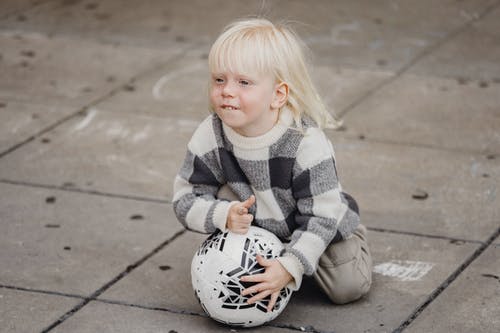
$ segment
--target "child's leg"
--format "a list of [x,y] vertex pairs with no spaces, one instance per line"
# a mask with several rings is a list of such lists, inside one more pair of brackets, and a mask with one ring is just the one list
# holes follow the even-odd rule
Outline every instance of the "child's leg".
[[366,239],[366,227],[360,224],[351,237],[338,243],[328,246],[324,253],[320,258],[318,268],[314,275],[315,279],[323,291],[327,294],[331,301],[337,304],[343,304],[354,301],[358,299],[368,292],[371,285],[372,260]]

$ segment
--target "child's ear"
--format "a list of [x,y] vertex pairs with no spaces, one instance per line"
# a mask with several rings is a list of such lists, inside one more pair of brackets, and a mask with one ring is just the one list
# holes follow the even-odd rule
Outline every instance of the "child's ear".
[[278,109],[280,108],[287,102],[289,90],[288,84],[284,82],[281,82],[275,86],[275,91],[274,98],[270,106],[274,109]]

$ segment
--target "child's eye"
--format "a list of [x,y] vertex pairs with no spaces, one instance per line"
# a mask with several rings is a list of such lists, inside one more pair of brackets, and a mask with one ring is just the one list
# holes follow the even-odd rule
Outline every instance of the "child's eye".
[[214,78],[214,82],[218,84],[224,83],[224,79],[220,78]]
[[241,85],[245,86],[250,85],[250,81],[246,80],[241,80],[239,81]]

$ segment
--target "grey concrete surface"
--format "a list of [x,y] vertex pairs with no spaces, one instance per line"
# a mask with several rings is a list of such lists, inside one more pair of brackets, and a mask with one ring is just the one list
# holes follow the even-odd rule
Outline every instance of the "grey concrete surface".
[[69,106],[47,105],[36,103],[9,101],[9,103],[3,102],[0,114],[0,153],[1,153],[37,134],[60,119],[69,116],[74,112],[74,108]]
[[15,30],[2,30],[0,34],[0,43],[2,44],[0,68],[3,77],[8,78],[0,81],[0,98],[35,103],[55,105],[67,104],[76,107],[82,107],[97,99],[105,96],[115,88],[126,83],[136,75],[148,69],[167,61],[169,57],[180,51],[174,48],[167,48],[163,50],[144,49],[137,47],[100,44],[84,39],[72,39],[64,37],[52,37],[41,34],[37,31],[26,32],[22,33]]
[[461,78],[454,79],[432,78],[407,74],[381,89],[377,93],[346,115],[346,124],[350,125],[348,131],[354,135],[363,135],[368,138],[381,141],[423,145],[461,151],[478,152],[486,154],[500,151],[500,119],[498,115],[498,106],[500,102],[500,82],[483,86],[483,81],[472,81],[465,84]]
[[141,1],[128,6],[125,0],[113,0],[100,3],[79,1],[49,1],[24,12],[25,19],[20,21],[15,15],[6,18],[1,26],[23,30],[38,30],[51,35],[76,35],[111,43],[132,43],[143,46],[166,47],[170,41],[189,42],[210,42],[223,27],[228,19],[244,16],[263,14],[274,19],[298,22],[298,30],[317,53],[322,62],[346,66],[399,69],[412,59],[412,57],[481,13],[495,2],[491,0],[463,1],[445,0],[437,4],[431,0],[415,2],[409,0],[398,2],[388,0],[355,2],[346,0],[337,1],[319,0],[310,3],[299,0],[287,1],[283,0],[263,1],[259,0],[230,2],[219,0],[192,2],[180,0],[161,2],[155,0]]
[[155,311],[134,307],[96,302],[92,302],[80,311],[73,317],[54,329],[53,332],[60,332],[91,333],[103,331],[108,332],[142,332],[147,333],[166,332],[170,333],[177,332],[205,332],[209,333],[222,332],[246,332],[285,333],[298,332],[288,328],[262,327],[254,329],[236,330],[226,326],[221,325],[205,317],[184,315],[173,313],[166,311]]
[[24,153],[19,150],[10,154],[0,161],[0,177],[12,180],[23,180],[43,184],[61,185],[66,182],[71,182],[76,188],[110,193],[148,197],[166,200],[171,198],[173,179],[184,158],[186,145],[198,122],[188,119],[165,116],[161,118],[138,114],[115,114],[95,107],[88,110],[86,114],[72,119],[44,136],[51,140],[49,145],[38,140],[28,143],[24,148]]
[[498,265],[500,252],[500,247],[491,247],[485,251],[481,257],[464,271],[458,279],[430,306],[423,312],[419,318],[410,325],[408,332],[428,332],[433,330],[442,332],[465,331],[486,331],[500,327],[500,266]]
[[[7,0],[0,2],[0,332],[299,332],[495,332],[499,326],[498,279],[500,211],[498,188],[500,176],[500,0],[432,1],[279,1],[178,1]],[[190,260],[199,243],[207,236],[184,231],[172,212],[172,182],[184,157],[186,144],[197,125],[207,114],[207,54],[211,43],[223,26],[234,18],[258,14],[292,23],[311,50],[312,75],[328,107],[344,118],[344,130],[327,132],[335,147],[339,173],[344,189],[358,199],[374,258],[374,282],[370,293],[358,302],[342,306],[331,305],[308,278],[280,317],[268,325],[246,331],[223,326],[207,318],[193,296],[189,273]]]
[[493,83],[499,83],[500,79],[500,45],[498,42],[498,32],[500,28],[500,24],[498,17],[500,9],[497,7],[492,10],[487,12],[483,19],[473,22],[470,27],[459,34],[442,45],[442,47],[429,54],[413,67],[409,72],[423,74],[431,74],[451,78],[456,78],[465,84],[469,83],[476,85],[486,86]]
[[[0,205],[2,213],[2,232],[0,236],[0,259],[2,263],[0,274],[0,282],[6,285],[76,294],[88,296],[154,249],[158,245],[182,229],[181,225],[175,222],[172,210],[159,203],[137,202],[124,199],[112,199],[102,196],[92,196],[64,191],[41,189],[30,189],[23,186],[0,184],[2,195]],[[7,215],[8,211],[17,213]],[[143,218],[133,218],[139,215]]]
[[0,323],[1,331],[5,333],[30,332],[39,332],[54,322],[70,308],[82,301],[80,299],[54,295],[23,291],[1,288],[0,291]]
[[[360,204],[362,217],[372,227],[450,237],[480,241],[486,239],[494,228],[499,226],[499,200],[497,193],[499,161],[489,159],[483,154],[467,154],[410,145],[397,145],[377,142],[369,139],[359,140],[341,138],[338,131],[329,134],[335,144],[338,162],[339,176],[345,189],[356,197]],[[429,196],[424,200],[419,200],[412,197],[420,191],[424,191]],[[482,221],[472,225],[470,221]]]

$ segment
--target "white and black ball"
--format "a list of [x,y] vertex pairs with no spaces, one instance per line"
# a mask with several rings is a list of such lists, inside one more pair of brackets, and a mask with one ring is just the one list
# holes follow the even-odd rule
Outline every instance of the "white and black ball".
[[212,318],[220,322],[233,326],[249,327],[261,325],[277,317],[286,306],[291,296],[291,290],[286,287],[282,289],[275,306],[271,312],[266,311],[271,297],[248,305],[246,301],[254,295],[240,296],[243,290],[254,284],[240,281],[241,276],[263,273],[265,269],[256,260],[257,253],[267,259],[278,258],[284,247],[280,240],[272,233],[259,227],[251,226],[248,232],[244,235],[233,233],[229,231],[223,232],[217,231],[207,238],[193,257],[191,268],[192,283],[195,294],[205,312]]

